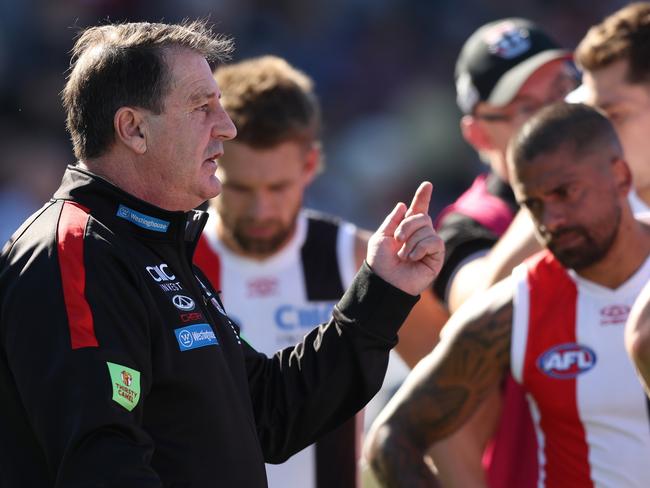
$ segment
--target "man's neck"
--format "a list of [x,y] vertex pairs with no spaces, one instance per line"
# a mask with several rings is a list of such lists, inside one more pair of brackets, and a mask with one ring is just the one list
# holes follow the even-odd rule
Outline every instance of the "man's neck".
[[578,272],[583,278],[611,289],[616,289],[628,280],[643,264],[650,254],[650,226],[643,224],[632,217],[628,211],[628,217],[622,219],[621,227],[614,243],[605,257],[595,264]]
[[490,165],[492,172],[496,174],[503,182],[509,183],[509,178],[505,157],[499,154],[495,154],[490,160]]
[[81,161],[78,164],[80,168],[85,169],[105,179],[116,186],[130,194],[150,203],[157,204],[148,200],[147,189],[140,175],[137,171],[135,165],[127,157],[121,158],[109,154],[98,158]]
[[192,209],[184,200],[171,190],[165,182],[159,181],[156,174],[152,172],[146,175],[138,171],[138,165],[126,157],[112,154],[95,159],[78,162],[79,168],[86,169],[103,178],[124,191],[146,202],[163,209],[171,211],[187,211]]

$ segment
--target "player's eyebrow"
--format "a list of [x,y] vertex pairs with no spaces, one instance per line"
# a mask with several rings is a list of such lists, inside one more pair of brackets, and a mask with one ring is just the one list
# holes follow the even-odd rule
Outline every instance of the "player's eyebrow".
[[201,90],[193,93],[188,97],[188,103],[193,104],[206,100],[210,100],[218,96],[215,92],[210,92]]

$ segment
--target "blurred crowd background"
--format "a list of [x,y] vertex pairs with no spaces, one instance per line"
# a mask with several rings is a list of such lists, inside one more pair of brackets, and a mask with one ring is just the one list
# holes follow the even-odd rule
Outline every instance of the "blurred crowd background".
[[42,204],[57,187],[65,165],[74,161],[65,129],[59,96],[69,64],[69,52],[80,28],[107,21],[178,21],[186,18],[209,17],[216,30],[236,39],[235,60],[267,53],[281,55],[313,77],[323,106],[326,170],[308,192],[307,205],[336,214],[373,229],[397,199],[408,199],[421,179],[430,179],[435,187],[432,215],[459,194],[483,168],[477,157],[463,141],[458,128],[460,113],[455,104],[453,72],[455,59],[464,40],[482,23],[508,16],[524,16],[539,23],[567,48],[574,48],[590,25],[628,2],[614,0],[273,0],[0,0],[0,132],[2,155],[0,170],[0,239],[4,242],[23,219]]

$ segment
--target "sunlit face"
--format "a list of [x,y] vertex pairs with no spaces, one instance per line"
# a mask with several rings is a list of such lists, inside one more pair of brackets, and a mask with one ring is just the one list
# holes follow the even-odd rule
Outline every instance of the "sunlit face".
[[293,234],[296,224],[296,218],[302,203],[304,191],[313,178],[318,164],[318,150],[293,141],[284,142],[270,149],[256,149],[234,141],[226,144],[225,153],[220,162],[217,174],[223,185],[223,190],[220,196],[213,201],[220,218],[218,230],[220,236],[234,251],[256,258],[264,258],[276,252],[286,244]]
[[650,83],[639,83],[631,84],[626,79],[628,64],[627,60],[621,60],[595,71],[588,71],[584,73],[583,83],[587,86],[588,103],[601,109],[608,115],[620,139],[625,156],[633,175],[635,188],[639,190],[650,189]]
[[577,158],[572,146],[564,143],[556,152],[543,154],[516,169],[511,181],[518,202],[529,211],[534,221],[538,238],[565,267],[580,271],[602,260],[611,248],[618,234],[622,210],[621,200],[625,198],[617,188],[612,169],[614,164],[625,164],[613,154],[607,151],[595,151]]
[[571,91],[576,87],[577,82],[573,68],[568,65],[566,60],[558,59],[545,64],[531,75],[521,88],[513,100],[506,106],[498,107],[485,103],[480,103],[475,110],[474,117],[479,120],[489,139],[492,149],[498,151],[505,158],[506,147],[510,139],[519,128],[536,112],[544,106],[563,99]]
[[220,103],[220,92],[207,61],[199,54],[189,50],[168,50],[165,58],[171,71],[171,83],[165,99],[162,113],[157,115],[145,110],[145,122],[143,126],[146,133],[147,149],[140,164],[147,165],[147,173],[152,186],[163,195],[156,200],[172,202],[170,210],[190,210],[218,194],[222,188],[215,174],[218,159],[223,154],[223,142],[236,136],[236,129]]

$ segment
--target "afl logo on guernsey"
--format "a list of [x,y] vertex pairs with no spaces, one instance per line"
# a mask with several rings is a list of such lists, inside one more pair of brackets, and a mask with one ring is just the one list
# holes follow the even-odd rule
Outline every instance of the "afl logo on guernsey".
[[537,365],[540,370],[545,374],[556,379],[571,379],[592,369],[596,363],[596,353],[589,347],[574,343],[566,343],[554,347],[546,351],[538,358]]

